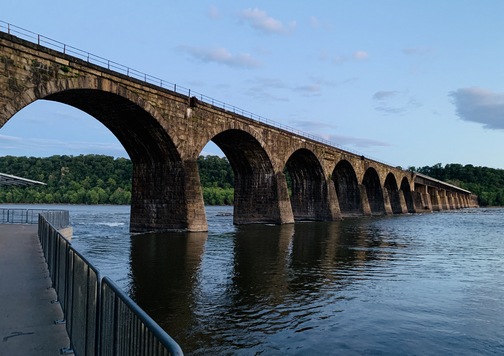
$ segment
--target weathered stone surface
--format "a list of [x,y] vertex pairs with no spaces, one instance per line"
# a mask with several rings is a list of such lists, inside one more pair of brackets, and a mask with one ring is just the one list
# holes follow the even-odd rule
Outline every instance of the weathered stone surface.
[[[432,210],[431,201],[427,188],[436,192],[451,192],[448,196],[441,194],[435,208],[446,209],[475,205],[475,198],[468,192],[456,187],[329,146],[257,121],[170,90],[164,89],[0,32],[0,127],[25,106],[41,98],[67,104],[84,111],[103,123],[122,143],[133,163],[133,175],[131,215],[131,230],[139,231],[183,229],[193,231],[205,231],[207,226],[196,158],[208,142],[212,141],[220,147],[230,161],[235,174],[234,222],[238,224],[259,223],[291,223],[296,220],[335,220],[345,216],[391,214]],[[467,203],[461,203],[461,197],[467,197]]]

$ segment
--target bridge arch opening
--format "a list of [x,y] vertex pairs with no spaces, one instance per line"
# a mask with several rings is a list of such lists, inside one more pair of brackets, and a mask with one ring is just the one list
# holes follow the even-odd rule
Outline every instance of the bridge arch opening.
[[362,183],[365,187],[369,203],[370,208],[373,215],[381,215],[385,214],[385,205],[382,187],[381,186],[379,176],[377,172],[374,168],[370,167],[366,171],[364,175]]
[[[172,230],[187,229],[192,223],[187,211],[187,181],[191,171],[183,162],[172,140],[155,117],[155,113],[147,111],[140,100],[135,100],[134,95],[124,90],[119,94],[93,88],[73,89],[57,89],[65,86],[54,85],[46,88],[52,88],[53,92],[39,90],[35,98],[30,94],[26,94],[24,101],[26,106],[36,101],[50,101],[68,105],[84,112],[100,122],[114,135],[124,148],[132,162],[133,169],[132,180],[130,231],[135,232],[141,232],[155,230]],[[27,103],[26,98],[30,98],[31,102]],[[203,221],[207,222],[203,214]]]
[[404,177],[401,182],[400,190],[401,190],[404,196],[405,201],[408,213],[415,213],[416,211],[414,203],[413,195],[411,191],[410,184],[407,178],[408,177]]
[[342,216],[361,215],[363,211],[359,186],[355,171],[351,163],[346,160],[343,160],[338,163],[333,171],[332,177],[335,187],[340,209]]
[[328,197],[327,185],[322,166],[316,156],[310,151],[306,149],[299,149],[292,154],[286,163],[285,172],[290,192],[290,200],[293,214],[295,220],[320,220],[318,221],[330,220],[330,215]]
[[130,230],[134,232],[140,232],[152,230],[170,230],[187,229],[192,223],[187,213],[188,205],[186,184],[192,168],[184,165],[178,152],[172,140],[155,117],[138,103],[127,97],[133,95],[125,91],[122,95],[97,89],[71,89],[57,92],[47,95],[44,99],[63,103],[79,109],[95,118],[108,128],[121,143],[129,155],[133,165],[131,211]]
[[403,213],[402,205],[400,195],[401,194],[398,187],[396,179],[393,173],[389,173],[385,179],[384,188],[386,189],[390,203],[391,209],[394,214],[398,214]]
[[211,139],[222,151],[229,161],[233,171],[234,179],[234,197],[233,201],[234,209],[233,220],[235,224],[266,223],[282,223],[279,200],[287,198],[281,196],[282,192],[287,195],[286,185],[285,190],[279,189],[277,177],[270,159],[258,140],[249,133],[236,129],[229,129],[218,134]]
[[[4,123],[0,130],[0,145],[4,156],[14,156],[3,161],[10,165],[1,172],[9,173],[41,181],[47,184],[40,188],[20,190],[12,187],[1,192],[0,202],[7,203],[55,204],[130,204],[131,196],[131,166],[128,155],[119,141],[106,127],[97,120],[78,109],[65,104],[43,100],[36,100],[18,111]],[[27,162],[28,166],[22,167],[23,174],[16,167],[21,168],[17,162]],[[91,164],[97,165],[95,170],[90,170]],[[45,165],[40,164],[39,158],[43,158]],[[88,160],[88,155],[95,155],[92,160]],[[104,172],[111,173],[106,180]],[[9,171],[10,167],[15,171]]]

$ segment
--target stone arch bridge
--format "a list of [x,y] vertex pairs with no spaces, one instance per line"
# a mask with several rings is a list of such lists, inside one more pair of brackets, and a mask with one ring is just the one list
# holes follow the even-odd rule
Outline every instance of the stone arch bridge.
[[[132,77],[129,72],[123,73],[92,63],[81,55],[75,56],[74,48],[61,45],[58,51],[45,46],[39,35],[28,41],[12,34],[10,26],[8,31],[0,32],[0,127],[24,107],[37,100],[50,100],[70,105],[91,115],[105,125],[120,140],[133,162],[131,217],[130,230],[135,231],[172,230],[207,231],[207,225],[197,163],[197,158],[206,144],[211,141],[221,148],[231,163],[235,176],[234,224],[262,223],[284,224],[300,220],[332,221],[348,216],[416,213],[414,212],[463,208],[477,205],[475,198],[470,192],[437,180],[387,165],[241,115],[187,95],[163,88]],[[110,62],[104,61],[103,65],[110,67]],[[286,175],[290,176],[288,187]]]

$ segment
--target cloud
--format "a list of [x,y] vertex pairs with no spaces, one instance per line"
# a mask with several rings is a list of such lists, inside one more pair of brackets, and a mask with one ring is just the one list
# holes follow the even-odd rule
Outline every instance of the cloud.
[[265,33],[272,34],[286,34],[292,32],[297,26],[296,22],[294,21],[286,25],[280,21],[274,18],[269,16],[266,12],[257,8],[250,8],[241,12],[240,17],[243,21],[247,23],[254,29]]
[[246,91],[247,95],[258,100],[268,101],[283,102],[288,102],[290,97],[286,94],[282,95],[284,96],[272,92],[275,91],[282,91],[289,88],[287,84],[280,79],[272,78],[255,78],[246,82],[252,85]]
[[338,126],[334,124],[326,122],[313,120],[293,120],[292,122],[295,126],[300,128],[302,130],[314,130],[316,131],[321,130],[336,129]]
[[334,28],[333,27],[329,22],[322,20],[321,20],[317,17],[312,15],[308,17],[308,23],[310,27],[314,30],[319,30],[330,31]]
[[495,93],[483,88],[475,87],[470,88],[462,88],[449,93],[449,96],[453,98],[456,109],[456,112],[460,119],[467,121],[475,122],[483,124],[486,129],[504,129],[504,93]]
[[338,82],[324,78],[324,77],[315,76],[310,79],[312,81],[307,84],[296,86],[293,91],[300,93],[305,96],[317,96],[321,94],[324,87],[334,87],[344,85],[352,82],[356,80],[356,78],[349,78]]
[[[338,56],[333,57],[332,62],[335,64],[343,64],[348,62],[357,61],[361,61],[365,60],[369,58],[369,53],[365,51],[361,50],[357,50],[359,51],[356,51],[350,55],[346,54],[336,55]],[[327,58],[327,54],[323,54],[320,58],[323,59]]]
[[116,157],[128,157],[122,145],[118,143],[108,143],[84,141],[73,141],[69,142],[53,139],[34,138],[5,135],[0,135],[0,155],[27,156],[36,156],[40,157],[47,156],[65,154],[73,155],[86,154],[104,154]]
[[396,96],[399,92],[397,91],[378,91],[373,95],[373,99],[376,100],[381,100],[392,97]]
[[382,141],[372,139],[355,137],[338,135],[329,135],[328,140],[340,146],[344,146],[349,145],[360,148],[383,147],[387,147],[391,146],[390,144]]
[[315,136],[321,138],[330,142],[336,146],[342,148],[345,146],[351,146],[360,148],[381,147],[391,146],[388,143],[372,139],[332,134],[326,133],[329,131],[338,129],[338,126],[332,123],[313,120],[295,120],[291,122],[302,131],[306,131]]
[[213,48],[200,48],[189,46],[179,46],[178,48],[182,51],[187,53],[196,59],[206,63],[216,63],[238,68],[254,68],[258,67],[262,64],[250,54],[232,54],[226,49],[221,47]]
[[321,85],[317,83],[311,83],[313,84],[302,85],[295,88],[294,89],[295,91],[300,93],[305,96],[317,96],[321,94],[321,89],[322,91]]
[[376,106],[375,105],[375,110],[383,112],[389,114],[401,114],[414,109],[418,108],[423,105],[417,101],[412,97],[410,97],[405,93],[397,91],[378,91],[373,94],[372,99],[378,102]]
[[357,60],[363,60],[368,58],[369,56],[369,54],[367,52],[363,51],[357,51],[353,53],[353,58]]

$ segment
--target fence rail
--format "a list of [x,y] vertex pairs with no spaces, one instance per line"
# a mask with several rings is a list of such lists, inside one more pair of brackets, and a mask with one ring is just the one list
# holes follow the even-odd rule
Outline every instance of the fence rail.
[[110,279],[106,277],[102,278],[98,270],[71,246],[70,242],[61,235],[48,219],[54,219],[54,215],[66,213],[62,212],[40,212],[38,231],[43,251],[45,255],[53,286],[56,292],[65,317],[64,322],[71,341],[71,350],[77,355],[145,355],[152,356],[183,355],[182,351],[177,343]]
[[43,213],[48,221],[55,227],[59,229],[60,228],[69,226],[69,212],[64,210],[55,210],[11,208],[0,208],[0,224],[39,224],[39,214]]
[[[1,20],[0,21],[0,31],[7,33],[31,42],[63,53],[84,61],[107,69],[140,81],[182,94],[189,97],[193,96],[206,103],[253,120],[257,121],[294,134],[359,156],[363,156],[362,153],[344,147],[324,138],[305,132],[248,111],[235,106],[194,91],[190,89],[148,74],[77,48],[52,39]],[[369,158],[377,162],[391,166],[389,164],[366,155]]]

